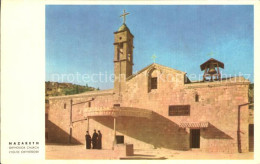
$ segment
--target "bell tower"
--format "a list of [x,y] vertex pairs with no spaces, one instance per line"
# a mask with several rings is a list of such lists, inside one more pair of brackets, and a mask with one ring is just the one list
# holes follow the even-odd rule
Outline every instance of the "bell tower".
[[[224,63],[221,62],[215,59],[212,58],[210,59],[204,63],[200,65],[200,67],[203,72],[204,69],[203,81],[210,81],[217,80],[221,80],[221,74],[219,68],[223,68],[224,70]],[[207,79],[207,77],[210,77],[210,79]],[[215,69],[216,67],[217,69],[217,70]]]
[[133,47],[134,49],[133,43],[133,39],[134,37],[125,23],[125,17],[130,13],[126,13],[124,9],[123,14],[119,17],[123,17],[123,23],[121,27],[115,32],[114,33],[114,76],[115,74],[114,83],[114,91],[120,95],[125,89],[126,85],[125,87],[126,78],[132,75],[133,59]]

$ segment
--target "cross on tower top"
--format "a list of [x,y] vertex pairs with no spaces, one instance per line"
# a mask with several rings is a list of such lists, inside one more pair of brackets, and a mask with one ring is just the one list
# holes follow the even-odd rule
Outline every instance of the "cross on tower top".
[[130,14],[131,13],[126,13],[124,8],[123,13],[123,14],[119,16],[122,17],[123,17],[123,24],[125,24],[126,19],[126,15]]
[[154,63],[155,63],[155,61],[157,57],[154,53],[151,58],[152,58]]
[[212,57],[214,54],[215,53],[211,52],[208,54],[207,55]]

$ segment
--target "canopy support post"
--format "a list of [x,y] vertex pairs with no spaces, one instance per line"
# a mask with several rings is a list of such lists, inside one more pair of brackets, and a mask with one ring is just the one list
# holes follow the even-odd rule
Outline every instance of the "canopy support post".
[[89,117],[87,117],[87,131],[89,131]]
[[114,117],[114,138],[113,145],[112,149],[114,150],[114,146],[116,145],[116,117]]

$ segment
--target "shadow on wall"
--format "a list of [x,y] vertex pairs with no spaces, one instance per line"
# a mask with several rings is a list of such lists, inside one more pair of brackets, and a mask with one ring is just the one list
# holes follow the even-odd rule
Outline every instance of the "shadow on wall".
[[[153,113],[152,119],[141,118],[133,117],[118,117],[116,127],[117,131],[125,135],[154,146],[154,148],[166,148],[176,150],[189,150],[189,137],[188,133],[184,130],[179,129],[178,125],[170,120],[156,113]],[[95,117],[94,120],[112,129],[113,129],[113,117]]]
[[209,122],[208,128],[205,129],[203,133],[201,133],[201,135],[203,138],[210,139],[233,139],[233,138],[219,129],[215,127],[215,126],[210,123]]
[[[47,143],[57,143],[68,144],[69,142],[69,134],[50,121],[48,121],[48,126],[47,124],[48,130],[48,138]],[[74,144],[81,145],[82,143],[76,139],[72,137],[71,144]],[[73,134],[73,131],[72,132]]]

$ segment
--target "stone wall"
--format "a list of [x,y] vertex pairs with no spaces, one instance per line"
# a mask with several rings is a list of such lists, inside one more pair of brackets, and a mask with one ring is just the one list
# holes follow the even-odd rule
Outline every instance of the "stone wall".
[[[90,100],[94,98],[91,102],[91,107],[111,107],[115,104],[120,103],[121,107],[134,107],[142,109],[148,109],[154,111],[152,119],[129,117],[121,117],[117,118],[117,135],[124,135],[125,139],[125,143],[134,144],[134,149],[145,148],[165,148],[179,150],[190,150],[190,128],[183,129],[179,128],[180,123],[187,122],[209,122],[209,127],[201,129],[200,148],[202,151],[213,152],[229,152],[233,153],[238,151],[238,142],[241,142],[241,149],[244,153],[248,151],[248,124],[249,114],[247,105],[241,106],[240,111],[240,135],[241,141],[238,141],[238,106],[248,102],[248,88],[249,82],[241,78],[240,81],[233,82],[233,81],[212,82],[184,84],[185,73],[157,68],[158,73],[162,75],[158,79],[158,89],[149,91],[148,86],[149,77],[145,75],[149,69],[126,81],[126,90],[123,94],[122,99],[118,100],[118,95],[113,93],[113,90],[103,92],[101,91],[96,94],[84,94],[75,96],[55,98],[50,99],[49,119],[52,125],[49,129],[49,140],[52,142],[60,142],[67,143],[69,131],[70,99],[73,99],[73,103],[81,102]],[[73,142],[78,143],[85,144],[84,134],[88,127],[91,135],[94,129],[100,130],[103,135],[103,149],[111,149],[113,142],[113,117],[93,117],[88,120],[84,120],[83,113],[83,109],[88,107],[88,103],[85,104],[73,106],[73,120],[83,120],[73,123]],[[169,105],[190,105],[190,116],[168,116]],[[176,78],[174,82],[167,80],[169,72],[173,75],[172,77]],[[199,97],[199,102],[194,101],[196,93]],[[66,109],[64,109],[64,103],[66,103]]]
[[[181,135],[178,129],[178,125],[182,122],[209,122],[209,127],[201,130],[201,139],[200,148],[205,151],[220,152],[238,152],[238,139],[237,135],[238,127],[238,106],[248,102],[248,88],[249,82],[242,78],[237,79],[232,81],[232,79],[220,82],[212,82],[198,83],[184,84],[182,74],[173,75],[172,77],[176,77],[176,81],[174,83],[168,82],[166,78],[169,77],[169,72],[162,70],[157,70],[162,74],[158,80],[158,89],[150,91],[147,90],[148,86],[149,77],[145,76],[149,72],[144,72],[136,77],[128,81],[128,91],[124,96],[122,104],[124,106],[131,106],[153,110],[165,120],[167,120],[176,126],[170,126],[164,125],[168,131],[160,131],[161,135],[165,135],[164,141],[168,141],[168,145],[173,145],[171,149],[184,149],[190,147],[189,134],[189,129],[186,129],[186,136],[185,133]],[[248,151],[248,120],[249,114],[247,105],[240,108],[240,123],[241,149],[244,153]],[[190,116],[168,116],[169,105],[190,105]],[[149,126],[153,127],[160,124],[162,120],[158,119]],[[195,102],[195,97],[196,93],[199,97],[199,101]],[[175,131],[172,135],[170,131],[175,128]]]
[[81,94],[70,96],[53,97],[49,99],[49,117],[48,128],[49,136],[48,142],[63,143],[69,143],[70,125],[70,121],[71,99],[73,102],[73,104],[78,104],[72,106],[72,116],[73,126],[72,136],[73,138],[72,142],[75,143],[81,144],[85,142],[85,135],[87,128],[87,121],[83,114],[83,109],[87,108],[90,104],[91,107],[104,106],[113,106],[113,91],[110,90],[106,91],[98,91],[90,92],[87,94]]

